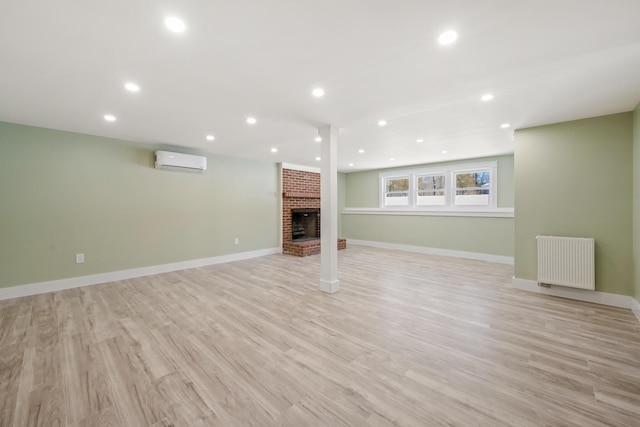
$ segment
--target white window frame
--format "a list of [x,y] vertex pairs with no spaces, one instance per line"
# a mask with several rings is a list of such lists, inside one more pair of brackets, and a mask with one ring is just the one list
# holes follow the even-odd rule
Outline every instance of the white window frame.
[[[417,171],[412,175],[414,187],[413,186],[414,204],[414,208],[424,210],[439,210],[448,209],[451,202],[451,195],[448,189],[450,185],[451,175],[445,170],[437,170],[437,171],[428,173]],[[424,176],[436,176],[438,175],[443,175],[445,178],[445,184],[444,193],[445,201],[444,205],[418,205],[418,194],[419,188],[418,181],[419,177]]]
[[[379,195],[380,199],[379,202],[381,207],[399,209],[410,209],[413,205],[413,200],[414,198],[412,192],[412,178],[411,174],[405,173],[397,173],[395,174],[381,174],[380,179],[380,190]],[[397,205],[385,205],[385,200],[386,188],[385,181],[391,179],[409,179],[408,198],[408,202],[407,206]]]
[[[379,173],[379,208],[386,210],[397,210],[445,212],[496,211],[498,203],[498,165],[496,161],[478,163],[458,164],[428,168],[401,170]],[[455,175],[461,173],[472,173],[475,172],[490,172],[489,193],[489,205],[455,205],[456,186]],[[418,177],[426,175],[445,175],[445,205],[417,205]],[[385,180],[389,179],[409,177],[409,206],[385,205]]]

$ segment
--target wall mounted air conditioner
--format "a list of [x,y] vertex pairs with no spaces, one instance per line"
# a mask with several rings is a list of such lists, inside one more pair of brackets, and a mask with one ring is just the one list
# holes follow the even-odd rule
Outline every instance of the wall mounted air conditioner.
[[165,169],[181,171],[198,172],[204,172],[207,167],[207,158],[203,156],[192,155],[165,151],[156,151],[155,154],[156,159],[155,164],[155,168],[160,169]]

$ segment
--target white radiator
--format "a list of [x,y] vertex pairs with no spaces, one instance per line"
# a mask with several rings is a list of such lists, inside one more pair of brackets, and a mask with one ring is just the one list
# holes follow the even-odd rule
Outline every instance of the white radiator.
[[542,284],[557,285],[591,290],[595,288],[594,238],[574,238],[550,236],[537,236],[538,272],[538,282]]

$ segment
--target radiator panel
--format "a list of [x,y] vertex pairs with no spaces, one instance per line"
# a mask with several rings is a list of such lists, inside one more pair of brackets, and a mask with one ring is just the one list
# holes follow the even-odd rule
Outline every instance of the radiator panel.
[[575,238],[551,236],[537,236],[538,270],[538,282],[540,283],[592,290],[595,290],[595,244],[593,238]]

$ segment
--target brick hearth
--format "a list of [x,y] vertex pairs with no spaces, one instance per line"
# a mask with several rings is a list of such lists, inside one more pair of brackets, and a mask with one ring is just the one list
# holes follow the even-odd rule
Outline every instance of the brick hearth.
[[[312,240],[308,240],[297,242],[291,241],[283,244],[283,253],[302,257],[312,255],[319,254],[321,250],[321,239],[314,239]],[[338,250],[346,249],[346,239],[339,238],[337,243],[338,245]]]

